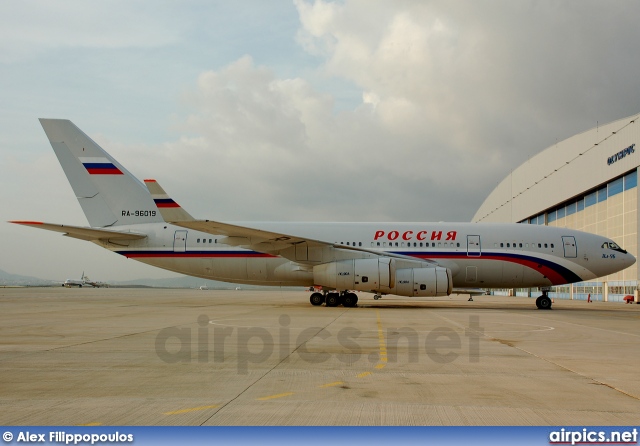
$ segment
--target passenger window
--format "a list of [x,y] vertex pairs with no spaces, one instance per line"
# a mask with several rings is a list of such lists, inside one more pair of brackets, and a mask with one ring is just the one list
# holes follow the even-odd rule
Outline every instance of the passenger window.
[[511,247],[510,246],[510,243],[507,243],[507,248]]
[[368,281],[368,276],[362,276],[361,281],[363,283],[367,283]]
[[198,237],[197,242],[198,243],[200,243],[200,239]]
[[387,246],[386,242],[383,242],[383,247],[386,247]]
[[441,242],[439,242],[438,245],[438,247],[441,247]]
[[544,245],[544,248],[547,248],[548,247],[546,242]]
[[209,239],[209,243],[211,244],[212,243],[212,239]]
[[542,247],[540,243],[538,243],[538,248],[541,248]]
[[424,284],[420,284],[420,290],[426,290],[426,285]]
[[377,246],[380,246],[380,242],[377,242]]
[[525,245],[525,248],[529,248],[529,244],[527,242]]
[[554,244],[552,244],[554,243],[550,244],[550,246],[553,250],[554,247]]
[[421,247],[423,247],[423,243],[421,241],[419,245]]
[[502,248],[504,247],[504,243],[501,242],[500,245],[501,249]]
[[358,246],[362,246],[362,242],[359,242]]
[[457,247],[460,247],[460,243],[457,243]]
[[523,244],[521,243],[519,243],[519,248],[522,248],[523,246]]

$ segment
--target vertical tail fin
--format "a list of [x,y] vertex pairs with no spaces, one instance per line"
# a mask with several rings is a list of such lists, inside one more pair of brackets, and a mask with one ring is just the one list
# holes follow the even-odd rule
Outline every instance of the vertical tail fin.
[[195,219],[167,194],[155,179],[145,179],[144,182],[148,189],[158,209],[165,221],[169,222],[186,221],[193,221]]
[[157,222],[163,221],[149,193],[142,183],[70,121],[57,119],[39,119],[91,227],[98,227]]

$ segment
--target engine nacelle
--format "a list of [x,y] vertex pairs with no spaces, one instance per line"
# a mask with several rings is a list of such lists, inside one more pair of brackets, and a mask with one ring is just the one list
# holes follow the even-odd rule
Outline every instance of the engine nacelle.
[[429,297],[448,296],[452,291],[452,275],[450,269],[439,267],[428,267],[424,268],[416,268],[398,269],[396,272],[396,289],[391,293],[403,296],[418,296]]
[[353,290],[379,292],[411,297],[416,296],[432,297],[449,295],[452,290],[452,275],[450,269],[439,267],[421,267],[396,269],[396,260],[389,258],[382,257],[371,259],[356,259],[344,260],[318,265],[313,268],[314,284],[329,288],[340,290]]

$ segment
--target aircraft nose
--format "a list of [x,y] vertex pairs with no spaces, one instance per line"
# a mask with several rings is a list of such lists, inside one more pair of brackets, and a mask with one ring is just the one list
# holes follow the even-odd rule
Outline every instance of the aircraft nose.
[[625,254],[625,255],[623,260],[625,265],[625,268],[627,268],[633,265],[636,261],[636,257],[629,253]]

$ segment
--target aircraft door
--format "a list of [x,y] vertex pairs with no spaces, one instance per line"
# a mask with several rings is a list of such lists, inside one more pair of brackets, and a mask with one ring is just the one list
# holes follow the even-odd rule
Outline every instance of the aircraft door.
[[188,230],[178,230],[176,231],[175,231],[173,248],[174,252],[186,252],[186,243]]
[[577,245],[574,236],[562,236],[564,255],[565,258],[577,258]]
[[472,257],[477,257],[481,256],[481,250],[480,235],[467,235],[467,256]]

